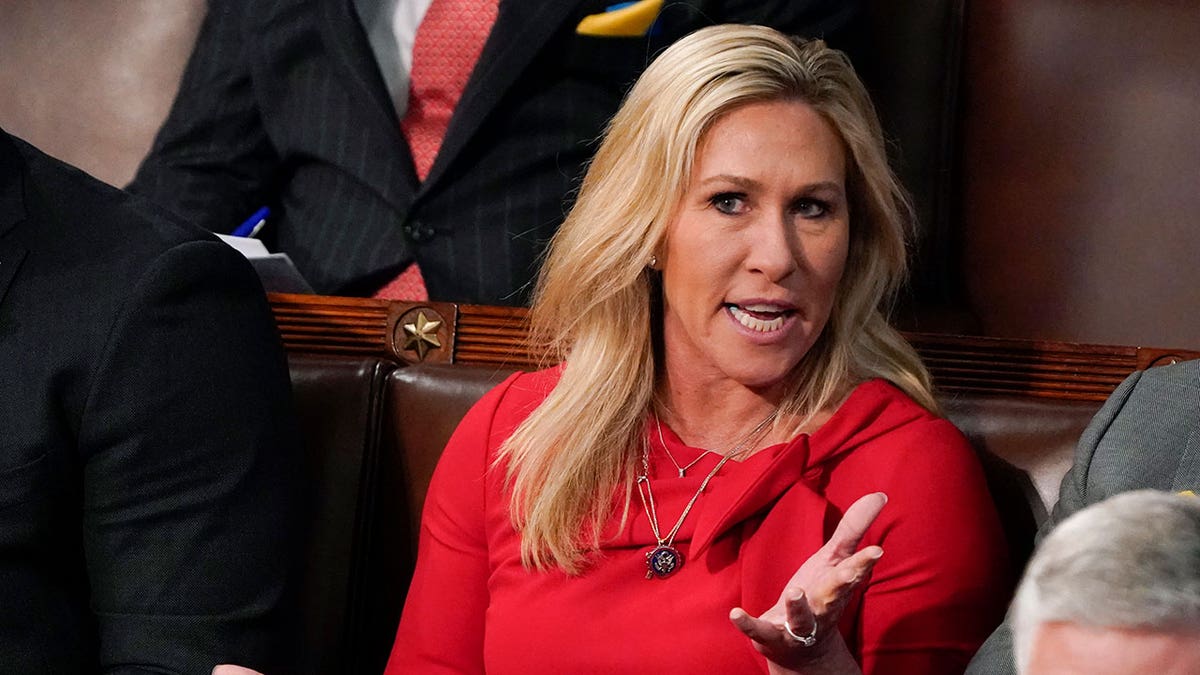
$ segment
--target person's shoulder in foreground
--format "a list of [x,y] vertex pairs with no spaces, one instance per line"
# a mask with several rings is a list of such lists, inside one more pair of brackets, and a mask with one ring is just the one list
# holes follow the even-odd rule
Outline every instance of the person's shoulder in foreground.
[[1080,439],[1072,469],[1064,480],[1051,522],[1060,522],[1076,510],[1124,491],[1147,488],[1176,491],[1197,489],[1200,484],[1200,448],[1197,433],[1200,428],[1200,359],[1135,372],[1115,391]]
[[[1079,441],[1072,466],[1062,481],[1058,501],[1038,537],[1043,537],[1057,524],[1088,505],[1125,491],[1146,488],[1176,491],[1196,491],[1200,485],[1200,359],[1133,373],[1116,389],[1093,419]],[[973,675],[999,675],[1015,673],[1011,626],[1007,621],[997,629],[972,660],[967,672]]]
[[287,607],[297,531],[294,508],[298,456],[286,363],[260,283],[246,261],[228,246],[0,132],[0,372],[0,548],[0,590],[8,616],[24,617],[19,625],[0,623],[0,661],[9,672],[209,672],[217,664],[234,663],[272,672],[287,672]]

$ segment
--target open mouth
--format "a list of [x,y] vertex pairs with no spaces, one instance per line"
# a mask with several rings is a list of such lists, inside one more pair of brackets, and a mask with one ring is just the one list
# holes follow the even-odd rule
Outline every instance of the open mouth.
[[786,309],[778,306],[761,304],[747,305],[739,305],[730,303],[726,305],[731,316],[740,324],[750,330],[764,333],[778,330],[783,327],[785,319],[795,313],[795,309]]

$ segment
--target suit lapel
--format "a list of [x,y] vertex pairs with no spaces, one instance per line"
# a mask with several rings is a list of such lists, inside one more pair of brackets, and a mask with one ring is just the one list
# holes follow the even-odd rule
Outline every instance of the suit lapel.
[[496,21],[451,120],[437,156],[421,189],[422,193],[437,183],[455,157],[460,152],[511,86],[523,73],[535,56],[582,2],[563,0],[501,0]]
[[25,249],[6,239],[8,233],[27,218],[24,200],[24,164],[17,148],[8,135],[0,131],[0,302],[3,302],[4,296],[26,253]]
[[411,185],[417,182],[407,144],[402,135],[393,102],[389,96],[375,57],[351,0],[322,0],[321,33],[336,70],[353,91],[355,100],[370,101],[362,107],[368,123],[397,154],[401,172],[407,171],[411,176]]

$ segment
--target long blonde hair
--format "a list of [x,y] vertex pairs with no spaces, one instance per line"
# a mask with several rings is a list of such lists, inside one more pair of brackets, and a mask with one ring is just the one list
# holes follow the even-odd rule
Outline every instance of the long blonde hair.
[[619,506],[613,496],[624,486],[623,519],[627,514],[648,411],[653,407],[657,361],[653,305],[656,283],[646,263],[659,245],[690,178],[697,149],[707,129],[726,112],[755,101],[800,100],[811,106],[835,128],[846,148],[852,235],[847,263],[830,320],[820,338],[798,366],[781,418],[805,417],[832,404],[852,383],[871,377],[886,378],[930,410],[936,409],[927,374],[914,350],[887,324],[880,307],[893,296],[906,271],[906,233],[912,222],[912,208],[886,160],[882,131],[869,97],[844,54],[816,41],[799,42],[765,27],[728,25],[703,28],[672,45],[647,68],[615,115],[581,185],[576,203],[552,242],[535,291],[532,312],[533,339],[566,365],[554,390],[502,446],[497,465],[507,463],[513,523],[521,535],[524,564],[539,570],[556,565],[571,575],[582,571],[587,553],[600,547],[600,530]]

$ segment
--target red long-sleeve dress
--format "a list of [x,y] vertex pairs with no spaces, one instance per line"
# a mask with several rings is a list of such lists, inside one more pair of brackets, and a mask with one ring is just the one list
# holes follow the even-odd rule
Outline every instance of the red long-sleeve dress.
[[[890,500],[861,545],[879,544],[885,551],[865,589],[849,602],[839,628],[865,673],[929,675],[959,672],[1002,616],[1010,588],[1003,535],[976,456],[962,435],[950,424],[923,409],[890,384],[877,379],[859,385],[823,428],[722,467],[685,520],[674,542],[686,561],[672,577],[647,580],[645,555],[656,543],[636,493],[624,529],[615,513],[602,548],[582,575],[571,578],[560,571],[532,572],[521,566],[519,536],[510,523],[503,468],[491,468],[497,449],[558,381],[558,369],[513,376],[483,398],[467,415],[449,443],[432,480],[424,511],[417,565],[386,674],[483,673],[498,675],[541,673],[764,673],[767,663],[728,619],[730,608],[740,605],[756,616],[774,604],[790,576],[830,536],[845,509],[861,495],[884,490]],[[664,427],[662,440],[650,433],[651,479],[662,531],[668,531],[719,458],[704,457],[681,478],[663,451],[662,441],[682,465],[701,455]]]

